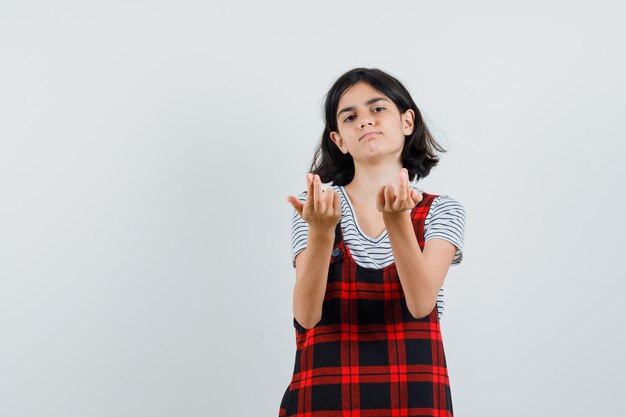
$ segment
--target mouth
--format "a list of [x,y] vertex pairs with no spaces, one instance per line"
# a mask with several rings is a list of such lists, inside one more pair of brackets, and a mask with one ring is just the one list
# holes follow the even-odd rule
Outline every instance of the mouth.
[[379,134],[379,132],[370,132],[368,133],[367,133],[362,136],[361,136],[359,140],[361,140],[369,138]]

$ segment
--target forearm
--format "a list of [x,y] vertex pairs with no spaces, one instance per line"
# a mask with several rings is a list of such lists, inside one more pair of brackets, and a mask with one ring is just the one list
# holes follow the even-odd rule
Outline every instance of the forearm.
[[383,212],[383,217],[388,234],[393,253],[397,271],[405,297],[408,309],[414,317],[419,318],[429,315],[436,303],[436,297],[439,290],[436,286],[433,276],[430,271],[417,241],[409,211],[401,214],[389,215]]
[[325,296],[330,256],[334,242],[334,230],[326,231],[320,231],[309,228],[307,246],[297,257],[296,278],[293,294],[293,312],[297,322],[307,329],[316,325],[321,318],[323,301]]

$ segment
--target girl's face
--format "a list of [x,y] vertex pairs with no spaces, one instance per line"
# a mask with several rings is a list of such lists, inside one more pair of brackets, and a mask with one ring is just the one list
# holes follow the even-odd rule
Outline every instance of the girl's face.
[[412,134],[413,128],[414,112],[410,109],[401,114],[395,103],[366,82],[360,81],[345,91],[340,98],[338,105],[337,116],[338,132],[331,132],[330,137],[344,154],[349,153],[355,161],[367,160],[377,156],[391,155],[398,158],[402,151],[406,135]]

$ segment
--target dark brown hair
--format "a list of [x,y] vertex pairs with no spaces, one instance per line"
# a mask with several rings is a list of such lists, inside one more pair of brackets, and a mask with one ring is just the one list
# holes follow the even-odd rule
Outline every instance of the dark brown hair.
[[414,128],[412,134],[406,136],[402,153],[402,164],[408,171],[410,181],[418,180],[427,176],[432,168],[436,166],[439,160],[435,151],[448,152],[437,143],[425,125],[420,112],[406,88],[394,77],[378,69],[372,69],[359,67],[348,71],[337,79],[328,92],[325,98],[325,126],[320,143],[315,152],[309,172],[319,175],[322,183],[327,183],[331,182],[335,185],[345,185],[351,182],[354,176],[354,162],[352,157],[349,153],[343,154],[331,139],[329,134],[333,131],[338,132],[338,125],[336,115],[341,95],[349,88],[360,81],[364,81],[393,101],[402,114],[411,108],[415,113]]

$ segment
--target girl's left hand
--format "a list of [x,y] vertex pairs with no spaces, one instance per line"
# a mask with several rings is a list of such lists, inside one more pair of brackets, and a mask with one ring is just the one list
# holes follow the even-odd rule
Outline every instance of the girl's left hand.
[[422,193],[416,190],[410,188],[410,184],[408,178],[408,171],[403,167],[400,174],[400,180],[399,193],[397,194],[393,183],[389,183],[385,186],[382,186],[378,194],[377,201],[377,209],[385,214],[389,214],[393,215],[397,214],[401,214],[408,210],[412,210],[423,198]]

